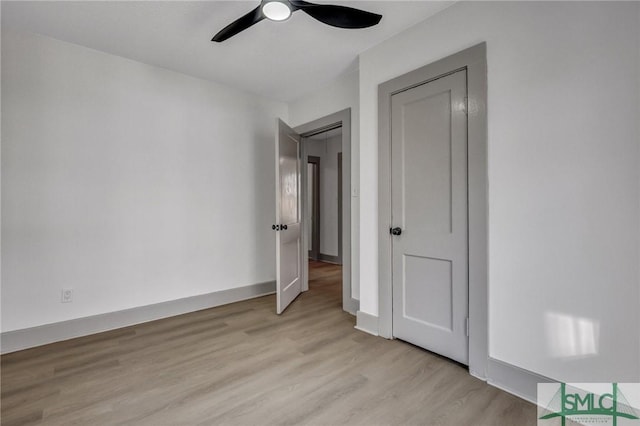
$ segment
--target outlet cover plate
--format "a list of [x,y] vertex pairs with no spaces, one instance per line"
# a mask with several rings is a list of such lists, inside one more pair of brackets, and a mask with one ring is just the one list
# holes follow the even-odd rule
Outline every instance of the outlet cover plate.
[[69,303],[73,301],[73,289],[69,288],[63,288],[61,292],[61,303]]

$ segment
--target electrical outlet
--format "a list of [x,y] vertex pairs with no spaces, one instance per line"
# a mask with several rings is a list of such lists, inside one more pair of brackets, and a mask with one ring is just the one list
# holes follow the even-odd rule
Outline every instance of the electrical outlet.
[[69,303],[73,301],[73,289],[71,288],[63,288],[61,292],[61,303]]

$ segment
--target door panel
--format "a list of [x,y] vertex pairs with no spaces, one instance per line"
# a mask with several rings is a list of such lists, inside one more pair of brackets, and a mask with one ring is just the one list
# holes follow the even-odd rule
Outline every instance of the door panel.
[[[404,155],[404,195],[403,222],[405,227],[421,231],[443,234],[451,232],[451,142],[450,137],[451,119],[450,115],[451,93],[447,91],[429,96],[403,105],[403,114],[404,150],[411,155]],[[424,138],[419,135],[429,135],[429,143],[425,143]],[[424,173],[428,169],[428,179]]]
[[300,174],[300,137],[288,126],[279,119],[278,135],[276,139],[276,222],[279,226],[276,235],[276,255],[277,295],[277,313],[281,314],[292,301],[300,294],[302,282],[301,274],[302,266],[301,227],[300,213],[301,209]]
[[293,134],[281,132],[281,139],[279,143],[280,148],[279,159],[279,167],[280,175],[279,179],[280,199],[280,223],[285,224],[294,223],[298,222],[299,214],[299,160],[298,156],[299,142],[295,139]]
[[402,228],[402,234],[393,237],[392,245],[393,261],[393,336],[466,364],[468,360],[468,340],[465,327],[468,310],[467,151],[466,90],[466,71],[460,71],[392,96],[391,112],[392,184],[392,214],[393,224]]
[[[404,310],[403,314],[405,318],[421,323],[427,326],[439,327],[447,331],[452,331],[452,262],[447,260],[408,255],[404,255],[404,283],[403,302]],[[415,284],[407,286],[407,283]]]

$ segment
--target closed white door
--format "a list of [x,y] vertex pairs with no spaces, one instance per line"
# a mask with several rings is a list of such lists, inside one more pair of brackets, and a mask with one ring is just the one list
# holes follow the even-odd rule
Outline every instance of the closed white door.
[[468,241],[467,160],[466,71],[463,70],[393,95],[391,107],[392,183],[392,228],[393,322],[393,336],[399,338],[462,363],[468,364],[468,342],[466,321],[468,314]]
[[276,264],[277,286],[277,313],[281,314],[292,301],[301,293],[302,285],[301,206],[300,165],[301,161],[300,148],[300,136],[283,121],[279,120],[276,141],[276,222],[272,227],[276,232]]

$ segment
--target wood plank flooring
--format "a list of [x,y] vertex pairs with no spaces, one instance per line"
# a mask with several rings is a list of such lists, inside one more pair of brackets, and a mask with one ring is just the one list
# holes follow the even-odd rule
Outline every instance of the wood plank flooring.
[[4,355],[1,359],[1,422],[3,426],[30,425],[292,425],[298,424],[339,425],[536,425],[535,406],[472,378],[462,366],[398,340],[390,341],[354,330],[354,318],[341,310],[340,267],[314,261],[310,267],[310,291],[303,294],[280,316],[275,315],[275,296],[269,296]]

